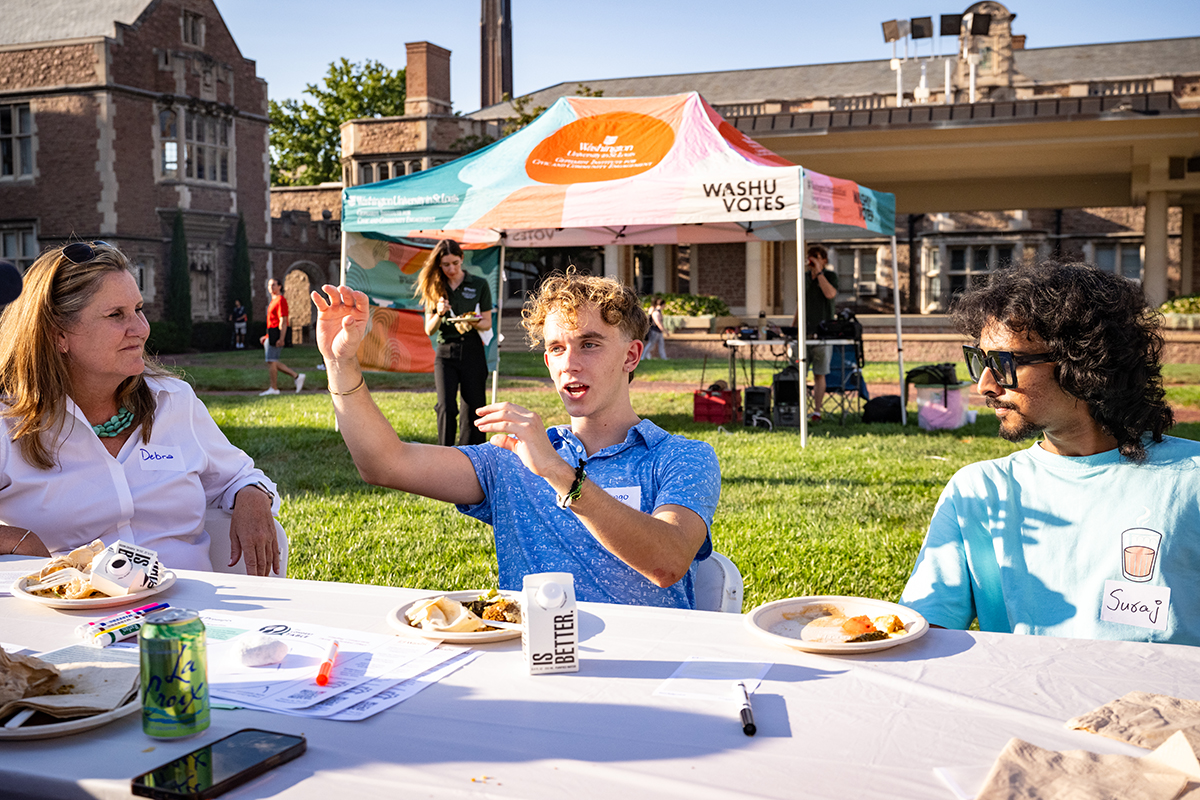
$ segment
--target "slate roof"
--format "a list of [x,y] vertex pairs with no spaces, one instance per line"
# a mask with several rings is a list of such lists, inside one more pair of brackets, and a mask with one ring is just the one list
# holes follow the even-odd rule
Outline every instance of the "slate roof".
[[[697,91],[712,105],[863,95],[894,94],[897,82],[888,60],[839,63],[611,79],[584,79],[567,81],[532,93],[530,108],[551,105],[558,97],[574,95],[581,84],[610,97],[652,96]],[[1200,37],[1070,46],[1022,50],[1013,53],[1018,76],[1014,85],[1067,83],[1200,74]],[[510,103],[501,103],[469,114],[478,119],[504,118],[514,115]],[[920,69],[914,61],[907,62],[902,73],[905,90],[910,92],[919,83]],[[931,88],[939,88],[943,82],[941,61],[929,63],[927,79]]]
[[116,22],[131,25],[158,0],[0,0],[0,45],[13,45],[91,37],[116,37]]

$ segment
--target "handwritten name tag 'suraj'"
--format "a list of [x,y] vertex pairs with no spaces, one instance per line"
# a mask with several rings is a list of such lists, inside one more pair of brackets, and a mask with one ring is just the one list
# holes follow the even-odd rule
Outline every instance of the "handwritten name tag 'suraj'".
[[150,737],[162,739],[179,739],[189,737],[206,730],[210,723],[210,705],[207,680],[206,637],[204,626],[196,611],[179,608],[170,608],[147,616],[139,633],[143,730]]
[[1100,618],[1105,621],[1164,631],[1168,628],[1170,587],[1110,580],[1105,582],[1104,591],[1101,603]]

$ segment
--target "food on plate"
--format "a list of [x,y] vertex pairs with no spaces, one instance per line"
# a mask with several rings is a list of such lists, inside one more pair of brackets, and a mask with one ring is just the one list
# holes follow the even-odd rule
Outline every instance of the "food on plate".
[[37,696],[50,692],[59,675],[58,668],[36,657],[17,654],[8,654],[0,646],[0,706],[21,698]]
[[900,637],[908,633],[903,621],[894,614],[879,615],[873,619],[868,615],[848,616],[841,607],[831,604],[813,604],[794,612],[785,612],[783,616],[785,620],[774,632],[795,637],[795,626],[800,625],[799,638],[804,641],[831,643],[855,643],[877,641]]
[[486,624],[487,620],[521,623],[520,607],[518,603],[492,590],[465,604],[445,596],[427,599],[413,604],[405,614],[408,624],[430,631],[469,633],[496,630]]
[[163,570],[155,551],[120,541],[107,547],[97,538],[88,545],[76,549],[64,556],[52,558],[37,574],[26,576],[25,590],[29,595],[70,600],[82,600],[131,594],[156,586],[160,582]]

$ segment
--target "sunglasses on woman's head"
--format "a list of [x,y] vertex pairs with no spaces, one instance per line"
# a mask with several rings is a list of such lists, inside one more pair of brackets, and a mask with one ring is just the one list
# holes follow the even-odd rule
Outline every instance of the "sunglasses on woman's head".
[[993,378],[1000,387],[1008,389],[1018,389],[1016,370],[1018,366],[1048,363],[1056,363],[1051,353],[1027,354],[1017,354],[1011,351],[997,350],[985,351],[978,347],[964,345],[963,349],[970,376],[977,383],[982,378],[985,369],[990,369]]
[[62,251],[62,255],[74,264],[79,265],[89,262],[96,257],[96,253],[94,249],[93,245],[113,247],[106,242],[97,240],[90,243],[82,242],[75,242],[64,247]]

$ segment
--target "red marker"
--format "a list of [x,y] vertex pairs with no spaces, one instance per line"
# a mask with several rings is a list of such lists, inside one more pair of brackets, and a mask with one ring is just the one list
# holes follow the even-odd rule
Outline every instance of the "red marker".
[[328,684],[339,649],[339,643],[335,640],[331,641],[325,657],[320,666],[316,679],[316,683],[320,686],[324,686]]

